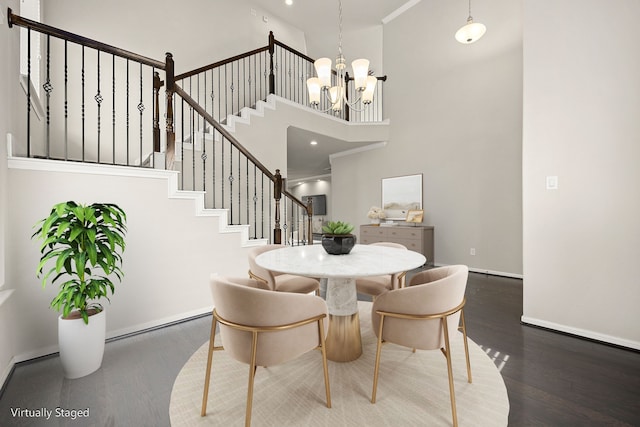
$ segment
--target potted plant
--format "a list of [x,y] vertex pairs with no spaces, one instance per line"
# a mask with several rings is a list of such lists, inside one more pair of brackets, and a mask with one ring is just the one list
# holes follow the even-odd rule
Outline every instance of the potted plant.
[[322,245],[326,252],[333,255],[339,255],[348,254],[356,244],[357,239],[355,235],[351,234],[354,226],[348,223],[340,221],[329,221],[323,228]]
[[[84,205],[71,201],[54,205],[48,217],[39,221],[34,227],[39,227],[32,236],[43,241],[40,248],[41,256],[36,272],[44,287],[52,276],[51,283],[59,283],[59,290],[49,306],[62,313],[58,319],[58,338],[61,362],[67,378],[78,378],[89,374],[100,368],[104,351],[106,328],[105,312],[98,299],[114,293],[115,287],[111,275],[121,281],[123,274],[121,269],[123,252],[125,248],[126,218],[125,212],[115,204],[99,203]],[[52,267],[45,271],[47,264]]]

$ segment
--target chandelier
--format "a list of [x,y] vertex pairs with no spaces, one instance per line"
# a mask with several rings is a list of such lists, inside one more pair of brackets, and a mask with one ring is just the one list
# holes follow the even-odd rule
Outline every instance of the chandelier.
[[471,0],[469,0],[469,12],[467,20],[467,24],[462,27],[456,32],[455,37],[457,41],[464,44],[468,44],[473,43],[481,38],[485,34],[486,30],[486,26],[481,23],[473,22],[473,19],[471,15]]
[[332,64],[330,58],[320,58],[313,63],[318,77],[311,77],[307,81],[310,105],[317,108],[320,104],[321,96],[324,95],[331,106],[324,111],[332,110],[339,113],[343,105],[355,111],[363,111],[357,108],[359,101],[366,106],[372,103],[377,80],[375,76],[369,75],[369,59],[356,59],[351,63],[356,92],[360,94],[359,98],[352,102],[348,101],[346,90],[347,75],[345,58],[342,52],[342,2],[339,0],[339,32],[338,53],[335,66],[337,84],[332,87]]

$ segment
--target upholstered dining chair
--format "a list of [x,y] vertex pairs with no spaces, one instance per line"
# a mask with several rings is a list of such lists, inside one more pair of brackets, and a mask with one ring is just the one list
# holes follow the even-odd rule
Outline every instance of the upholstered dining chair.
[[465,292],[468,276],[468,267],[462,264],[431,269],[418,273],[411,278],[407,287],[382,293],[374,302],[372,309],[372,326],[378,338],[374,373],[373,388],[371,402],[375,403],[382,344],[389,342],[415,349],[430,350],[441,350],[445,357],[447,365],[453,425],[457,427],[457,418],[451,356],[450,340],[456,337],[458,330],[462,331],[467,367],[467,379],[470,384],[472,379],[463,309],[465,302]]
[[269,244],[267,245],[257,246],[249,249],[248,254],[249,268],[249,277],[262,282],[267,285],[268,289],[283,292],[308,293],[314,292],[319,295],[320,284],[318,280],[313,278],[295,275],[276,272],[261,267],[255,262],[256,257],[265,252],[286,247],[285,245],[277,244]]
[[[371,296],[375,299],[379,295],[386,291],[404,287],[404,283],[406,272],[399,273],[377,276],[369,276],[356,279],[356,286],[357,292],[363,294]],[[401,244],[392,242],[376,242],[369,245],[374,245],[390,247],[407,250],[407,247]]]
[[[330,389],[325,344],[325,337],[328,327],[326,302],[318,296],[272,291],[259,288],[259,282],[253,279],[243,278],[226,278],[213,275],[210,284],[215,307],[213,312],[202,405],[201,416],[206,416],[213,354],[214,350],[226,350],[232,358],[249,365],[249,373],[245,422],[245,426],[250,426],[255,372],[258,366],[273,366],[290,361],[314,349],[321,349],[327,408],[331,407]],[[219,324],[222,346],[215,346],[215,332]]]

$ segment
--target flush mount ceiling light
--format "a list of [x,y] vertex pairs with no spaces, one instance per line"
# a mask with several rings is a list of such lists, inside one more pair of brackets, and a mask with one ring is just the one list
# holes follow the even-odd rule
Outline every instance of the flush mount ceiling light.
[[471,0],[469,0],[469,12],[467,20],[467,24],[462,27],[456,32],[455,37],[457,41],[464,44],[468,44],[473,43],[480,39],[484,35],[486,31],[486,26],[482,24],[477,22],[473,22],[473,19],[471,15]]
[[307,83],[310,104],[315,107],[319,107],[321,94],[323,91],[331,105],[326,111],[332,110],[338,113],[345,106],[355,111],[360,111],[356,107],[359,102],[367,106],[373,101],[374,92],[377,82],[377,77],[369,75],[369,60],[365,59],[357,59],[352,62],[352,66],[356,91],[361,94],[359,98],[352,102],[348,102],[346,91],[346,61],[342,51],[342,2],[339,0],[339,33],[338,54],[336,60],[336,85],[331,86],[332,78],[332,66],[330,58],[320,58],[313,63],[318,77],[308,78]]

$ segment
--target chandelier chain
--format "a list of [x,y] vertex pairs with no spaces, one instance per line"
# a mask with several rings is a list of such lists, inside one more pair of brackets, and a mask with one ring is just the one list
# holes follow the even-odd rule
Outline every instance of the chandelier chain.
[[343,19],[342,4],[341,0],[339,0],[339,41],[338,46],[339,56],[342,56],[342,23]]

